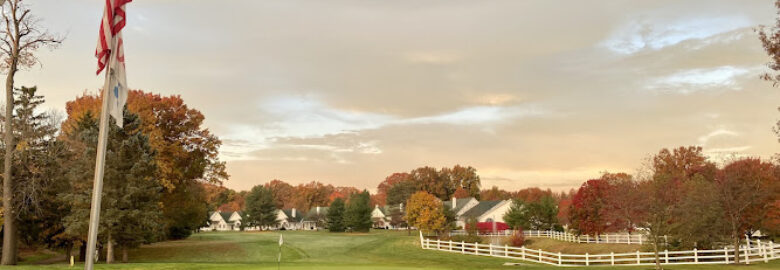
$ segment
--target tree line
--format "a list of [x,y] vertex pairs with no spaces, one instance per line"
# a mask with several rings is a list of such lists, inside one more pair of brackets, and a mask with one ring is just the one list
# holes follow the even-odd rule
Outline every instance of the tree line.
[[[127,261],[127,250],[143,244],[169,239],[185,238],[202,226],[207,215],[206,193],[202,183],[220,183],[229,177],[225,170],[225,164],[216,157],[221,141],[201,125],[205,118],[199,111],[189,108],[179,96],[165,96],[134,90],[129,93],[123,127],[110,126],[106,157],[105,176],[99,233],[99,244],[108,263],[114,261],[114,250],[120,249],[123,261]],[[39,112],[45,98],[37,94],[37,87],[15,89],[12,118],[14,144],[1,146],[12,151],[13,183],[14,196],[11,204],[3,204],[3,222],[14,221],[17,225],[19,240],[26,247],[44,246],[55,249],[63,249],[68,258],[77,247],[80,259],[84,259],[97,143],[100,96],[86,93],[66,103],[66,118],[53,111]]]

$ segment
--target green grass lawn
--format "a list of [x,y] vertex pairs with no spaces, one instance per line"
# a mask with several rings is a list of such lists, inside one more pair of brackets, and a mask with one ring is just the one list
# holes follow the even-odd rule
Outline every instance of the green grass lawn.
[[[505,262],[524,263],[516,260],[456,254],[438,251],[419,249],[417,235],[407,236],[405,231],[380,231],[367,234],[336,234],[324,232],[288,232],[284,233],[284,243],[281,269],[443,269],[567,269],[529,263],[522,266],[503,266]],[[98,264],[95,269],[276,269],[279,232],[224,232],[196,234],[185,240],[164,242],[142,247],[129,253],[131,263],[110,265]],[[751,270],[780,269],[780,262],[776,261],[768,264],[759,263],[748,266],[671,266],[666,269],[747,269]],[[23,265],[12,267],[0,267],[0,269],[71,269],[68,265]],[[590,267],[587,269],[649,269],[652,267]],[[82,268],[82,264],[72,269]]]

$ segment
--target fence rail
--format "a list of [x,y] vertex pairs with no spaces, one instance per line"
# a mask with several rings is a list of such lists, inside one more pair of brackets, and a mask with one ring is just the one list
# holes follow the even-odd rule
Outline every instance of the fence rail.
[[[528,261],[560,266],[622,265],[655,265],[655,254],[651,252],[611,253],[607,254],[566,254],[549,252],[538,249],[531,249],[523,247],[511,247],[507,245],[499,245],[446,241],[425,238],[420,234],[421,247],[424,249],[445,251],[470,255],[488,256]],[[746,245],[740,247],[739,254],[735,254],[734,248],[728,248],[713,250],[663,251],[659,253],[660,264],[670,265],[679,264],[726,264],[735,262],[735,256],[740,256],[741,261],[747,263],[761,261],[766,262],[780,258],[780,244],[749,240]]]
[[[544,237],[562,241],[565,241],[579,243],[603,243],[626,244],[635,244],[642,245],[648,241],[648,237],[643,234],[606,234],[597,236],[581,235],[575,235],[570,233],[546,230],[547,231],[533,230],[525,230],[523,233],[525,237]],[[480,232],[479,236],[509,236],[513,232],[510,230],[498,231]],[[450,233],[450,235],[467,235],[466,231],[462,230],[455,230]]]

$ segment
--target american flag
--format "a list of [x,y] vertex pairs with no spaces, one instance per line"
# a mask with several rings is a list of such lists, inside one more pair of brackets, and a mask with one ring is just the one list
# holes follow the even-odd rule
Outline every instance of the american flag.
[[108,98],[108,111],[115,120],[119,127],[123,127],[123,112],[125,103],[127,99],[128,89],[126,81],[124,52],[122,35],[121,31],[124,27],[126,23],[125,5],[133,0],[106,0],[106,4],[100,28],[96,54],[98,61],[97,75],[107,66],[109,67],[105,87],[104,98]]
[[[126,23],[125,5],[133,0],[106,0],[106,5],[100,27],[98,44],[97,42],[96,56],[98,59],[98,66],[97,75],[101,72],[109,62],[109,58],[111,54],[113,43],[112,41],[115,37],[119,39],[116,45],[119,48],[116,50],[121,52],[122,48],[121,37],[121,31],[124,27]],[[120,59],[123,64],[123,54]]]

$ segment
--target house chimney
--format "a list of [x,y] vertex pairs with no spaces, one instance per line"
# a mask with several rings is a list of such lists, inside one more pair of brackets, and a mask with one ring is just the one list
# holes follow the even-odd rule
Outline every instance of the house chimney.
[[295,218],[296,216],[296,209],[294,208],[292,208],[292,217]]
[[456,202],[457,200],[453,195],[452,200],[452,208],[455,209],[457,207]]
[[316,209],[317,216],[318,215],[320,214],[320,206],[317,206]]

